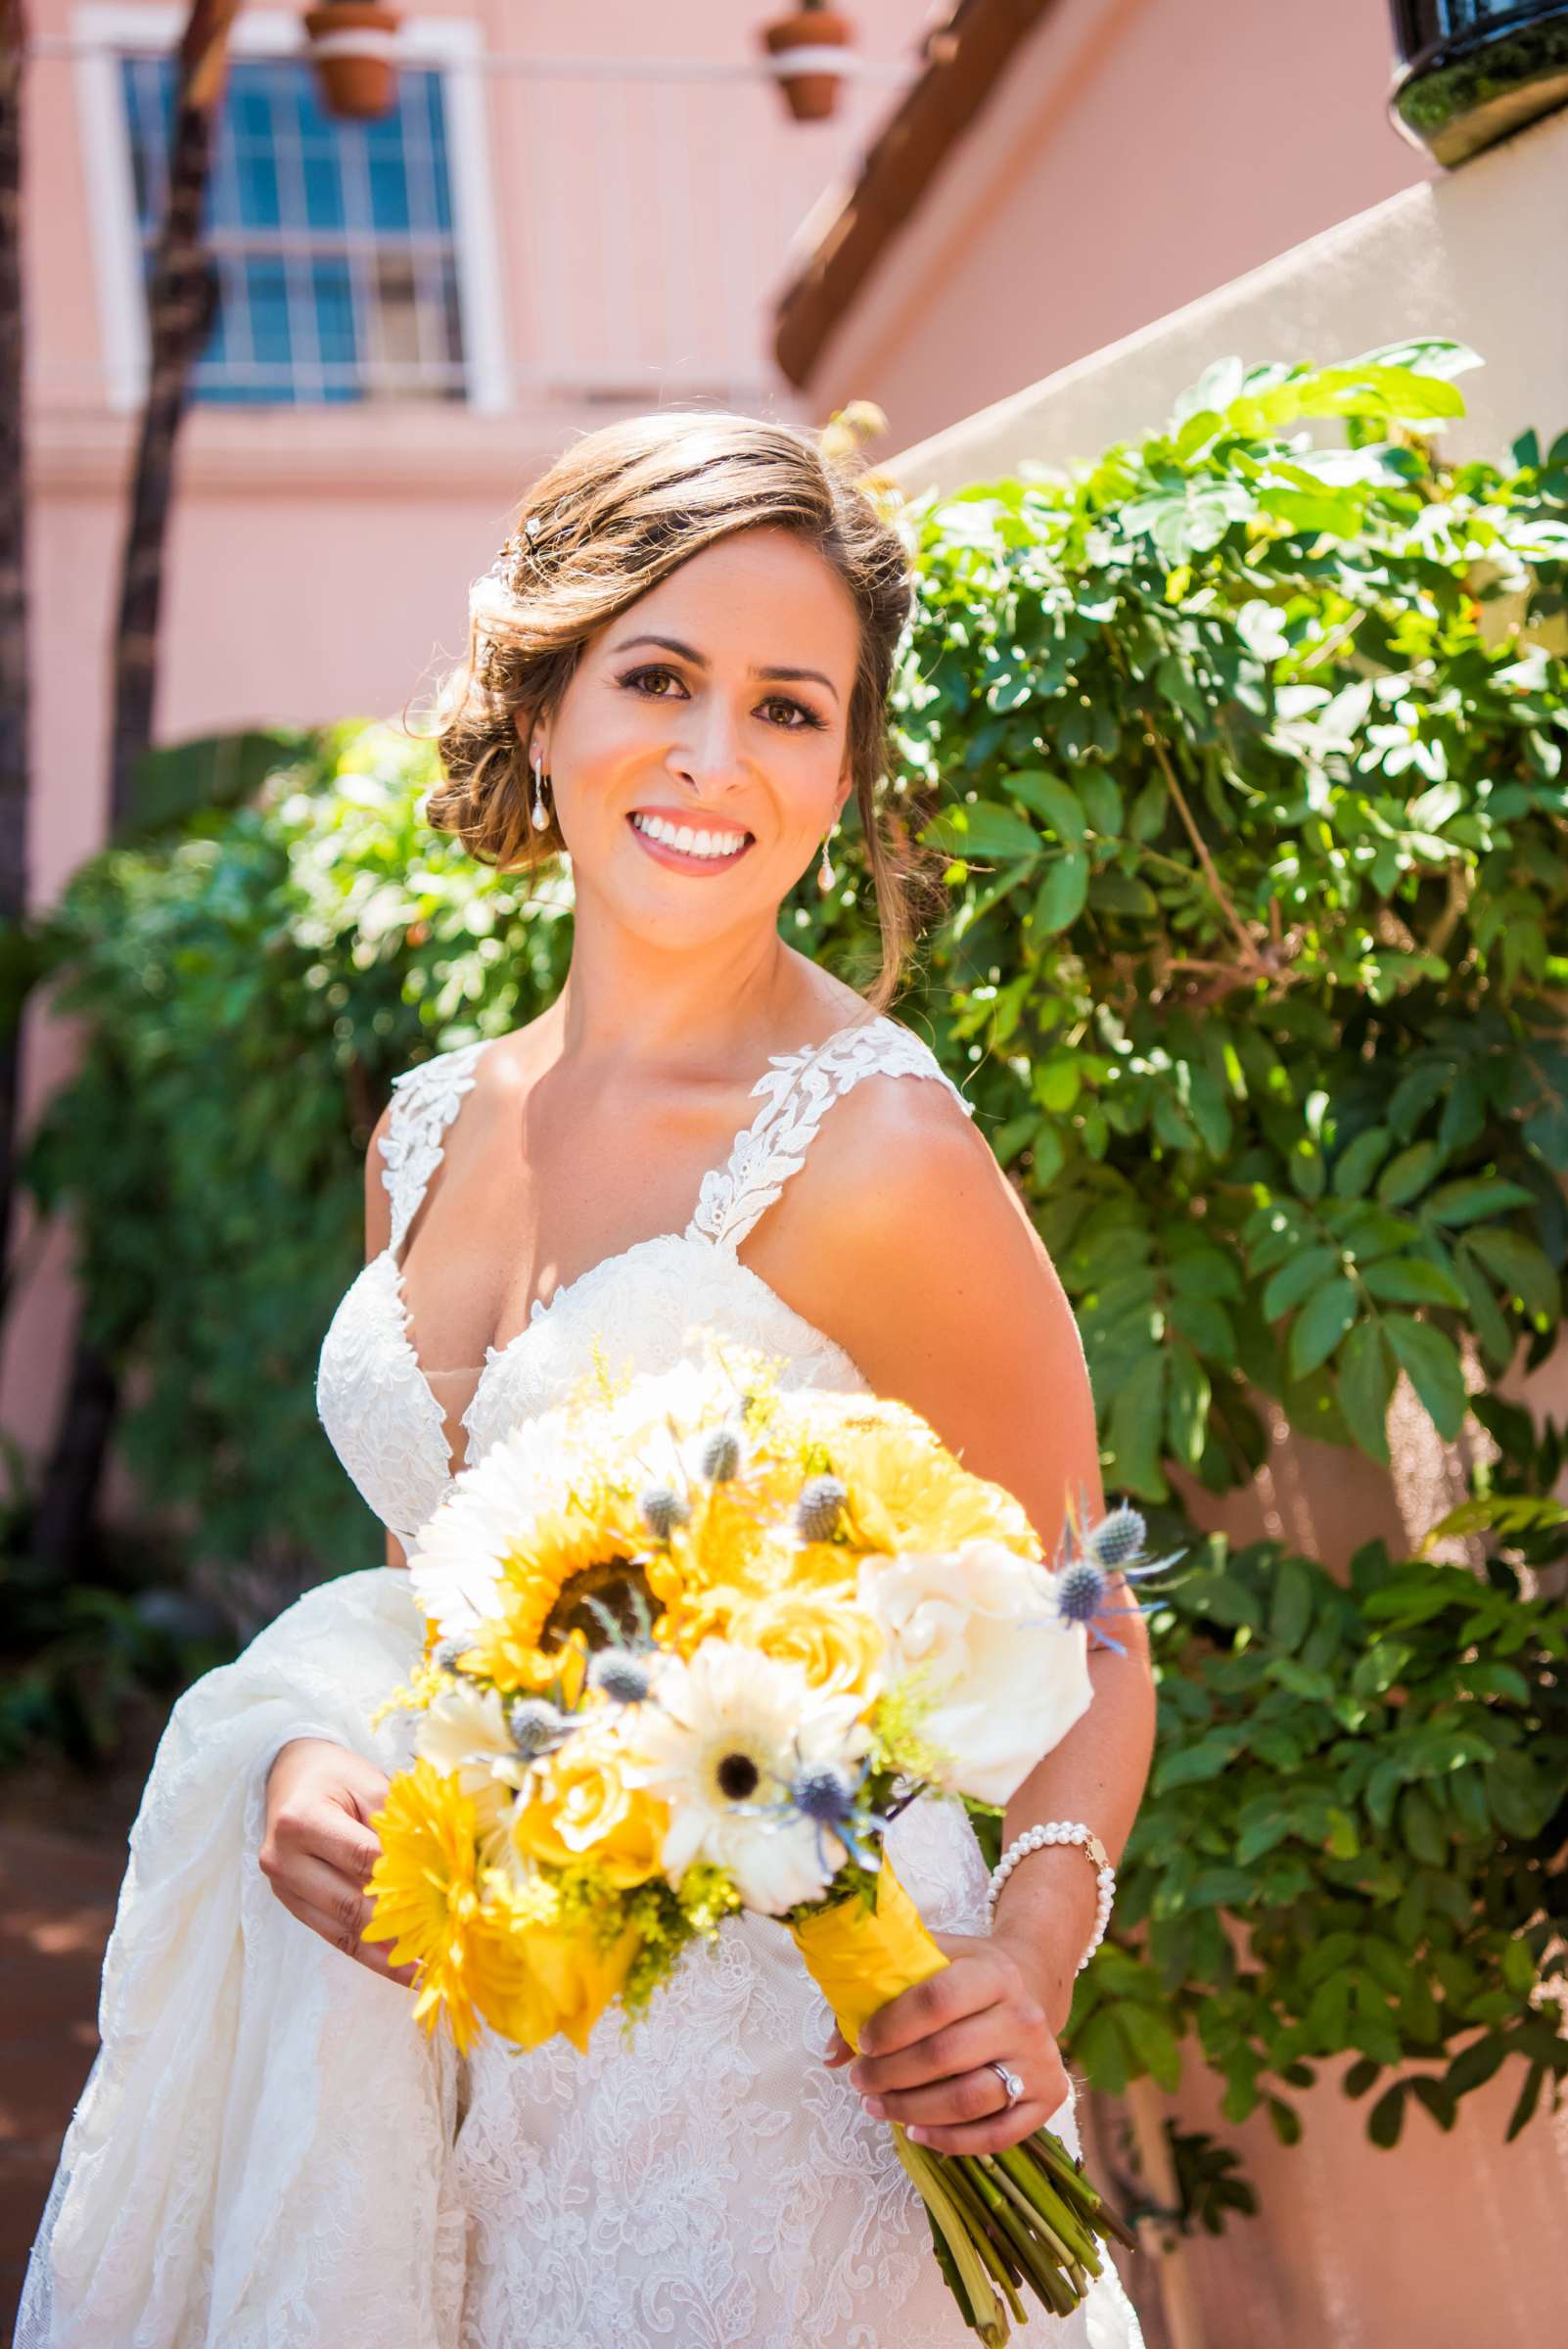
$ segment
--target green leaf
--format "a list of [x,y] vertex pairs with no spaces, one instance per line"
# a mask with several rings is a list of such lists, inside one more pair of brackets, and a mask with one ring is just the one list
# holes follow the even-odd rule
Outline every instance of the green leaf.
[[1031,915],[1032,926],[1039,935],[1050,936],[1067,929],[1078,920],[1084,908],[1089,873],[1088,859],[1080,850],[1068,850],[1050,864],[1035,899]]
[[1128,2044],[1118,2023],[1124,2007],[1120,2005],[1098,2008],[1072,2037],[1071,2051],[1074,2062],[1081,2067],[1093,2087],[1114,2097],[1125,2093],[1130,2074]]
[[1467,1408],[1461,1360],[1452,1341],[1432,1325],[1399,1313],[1385,1315],[1382,1328],[1439,1434],[1448,1442],[1456,1439]]
[[1009,773],[1000,779],[1000,788],[1022,801],[1050,825],[1064,845],[1079,846],[1085,840],[1087,828],[1084,806],[1079,796],[1069,784],[1039,769],[1024,769]]
[[1009,807],[991,803],[957,803],[944,809],[922,833],[920,839],[965,859],[995,858],[1036,860],[1043,847],[1036,830]]
[[1368,2116],[1367,2133],[1372,2142],[1380,2147],[1390,2149],[1398,2143],[1402,2132],[1406,2090],[1404,2082],[1395,2082],[1373,2105]]
[[1181,2056],[1177,2038],[1163,2015],[1140,2004],[1126,2000],[1115,2008],[1117,2021],[1135,2057],[1161,2088],[1172,2094],[1180,2086]]
[[1561,1313],[1561,1292],[1557,1275],[1542,1250],[1526,1236],[1507,1229],[1481,1227],[1467,1233],[1467,1245],[1507,1291],[1519,1299],[1527,1313],[1553,1319]]
[[1407,1204],[1427,1189],[1445,1155],[1437,1142],[1429,1140],[1415,1143],[1398,1153],[1385,1169],[1377,1183],[1377,1195],[1383,1206],[1396,1208]]
[[1306,1249],[1278,1268],[1266,1285],[1261,1302],[1264,1316],[1271,1322],[1294,1309],[1339,1267],[1341,1251],[1336,1245],[1324,1244]]
[[1284,1651],[1293,1652],[1301,1645],[1312,1623],[1314,1608],[1314,1589],[1308,1571],[1299,1560],[1286,1557],[1275,1572],[1269,1605],[1268,1630],[1271,1640]]
[[1431,1303],[1463,1310],[1467,1301],[1461,1286],[1438,1266],[1420,1257],[1388,1257],[1362,1267],[1360,1276],[1368,1292],[1380,1300],[1408,1303]]
[[1327,1280],[1301,1310],[1292,1323],[1289,1344],[1289,1360],[1292,1377],[1304,1378],[1328,1359],[1358,1315],[1358,1293],[1352,1280],[1342,1275]]
[[1387,1413],[1398,1373],[1398,1364],[1378,1323],[1362,1320],[1350,1332],[1335,1366],[1344,1418],[1358,1445],[1371,1457],[1387,1464],[1390,1458],[1386,1430]]

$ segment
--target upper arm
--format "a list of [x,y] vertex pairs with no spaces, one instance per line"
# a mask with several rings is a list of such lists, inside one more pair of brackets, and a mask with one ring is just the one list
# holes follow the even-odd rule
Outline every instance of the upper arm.
[[365,1257],[367,1264],[387,1248],[391,1239],[391,1199],[384,1180],[386,1162],[381,1146],[382,1138],[389,1132],[393,1103],[390,1099],[373,1128],[367,1149],[364,1169]]
[[1060,1278],[1013,1187],[987,1143],[944,1086],[871,1076],[853,1087],[824,1120],[799,1181],[806,1188],[817,1322],[849,1352],[873,1389],[910,1404],[970,1471],[1007,1487],[1025,1507],[1048,1557],[1056,1553],[1070,1498],[1093,1519],[1104,1512],[1094,1403],[1079,1330]]
[[[365,1259],[368,1264],[387,1248],[391,1239],[391,1200],[384,1181],[385,1162],[380,1142],[389,1129],[393,1105],[390,1100],[373,1128],[366,1154],[364,1173],[365,1231]],[[395,1536],[389,1529],[386,1534],[386,1562],[390,1567],[406,1566],[406,1556]]]

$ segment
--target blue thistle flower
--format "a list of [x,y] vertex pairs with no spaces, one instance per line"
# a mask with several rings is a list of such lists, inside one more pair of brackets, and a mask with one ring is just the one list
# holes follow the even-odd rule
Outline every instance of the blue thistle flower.
[[638,1507],[644,1521],[659,1541],[667,1543],[675,1528],[688,1522],[691,1512],[687,1501],[669,1486],[656,1484],[645,1488],[638,1497]]
[[629,1648],[611,1647],[596,1652],[589,1663],[588,1680],[606,1698],[619,1705],[632,1705],[646,1700],[651,1683],[651,1673],[647,1661]]
[[1054,1583],[1059,1613],[1066,1621],[1088,1626],[1103,1608],[1109,1588],[1106,1575],[1091,1558],[1078,1560],[1061,1570]]
[[1090,1531],[1087,1544],[1090,1554],[1104,1567],[1113,1571],[1121,1568],[1141,1554],[1146,1537],[1146,1523],[1139,1512],[1123,1502],[1099,1521]]
[[821,1474],[808,1479],[804,1485],[796,1505],[795,1520],[800,1539],[804,1542],[827,1542],[833,1538],[848,1498],[847,1487],[832,1474]]
[[507,1726],[515,1746],[527,1759],[534,1759],[552,1750],[570,1733],[575,1724],[550,1701],[543,1698],[520,1698],[511,1705],[507,1714]]
[[741,1459],[741,1444],[738,1430],[727,1424],[723,1424],[709,1433],[703,1441],[698,1457],[699,1471],[705,1479],[715,1484],[730,1481],[738,1472]]
[[456,1674],[459,1668],[459,1660],[473,1642],[464,1639],[453,1637],[440,1640],[433,1651],[430,1661],[436,1668],[447,1673]]
[[855,1819],[855,1806],[860,1776],[853,1780],[836,1764],[807,1764],[798,1772],[785,1802],[777,1807],[785,1812],[810,1819],[815,1827],[817,1862],[825,1877],[834,1873],[824,1843],[824,1830],[832,1828],[857,1865],[873,1873],[879,1864],[876,1855],[867,1851],[866,1825],[885,1826],[881,1814],[872,1813],[864,1824]]

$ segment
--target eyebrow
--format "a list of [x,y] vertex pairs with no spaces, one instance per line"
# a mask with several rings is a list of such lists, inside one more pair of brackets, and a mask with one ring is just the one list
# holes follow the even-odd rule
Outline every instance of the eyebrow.
[[[611,649],[615,654],[641,645],[659,646],[672,651],[699,668],[707,669],[710,666],[706,658],[693,648],[675,639],[650,634],[623,640]],[[749,673],[761,679],[772,681],[810,680],[820,683],[838,700],[839,695],[831,680],[821,672],[803,668],[771,667],[760,668],[753,666]]]

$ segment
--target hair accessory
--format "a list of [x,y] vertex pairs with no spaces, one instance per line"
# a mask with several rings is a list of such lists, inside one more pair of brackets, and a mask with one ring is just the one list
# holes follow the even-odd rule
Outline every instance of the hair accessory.
[[531,819],[534,829],[541,831],[547,828],[549,816],[543,802],[543,791],[545,779],[542,773],[542,760],[536,752],[533,760],[534,779],[534,796],[530,811]]
[[1008,2066],[998,2060],[991,2059],[988,2066],[996,2072],[1006,2092],[1006,2109],[1011,2109],[1025,2095],[1025,2085],[1020,2076]]
[[1055,1844],[1075,1844],[1081,1846],[1097,1870],[1097,1907],[1095,1928],[1076,1970],[1083,1971],[1104,1938],[1115,1891],[1116,1877],[1104,1846],[1096,1834],[1083,1822],[1049,1821],[1030,1827],[1013,1840],[992,1870],[988,1889],[988,1909],[992,1917],[1001,1889],[1019,1862],[1033,1852]]

